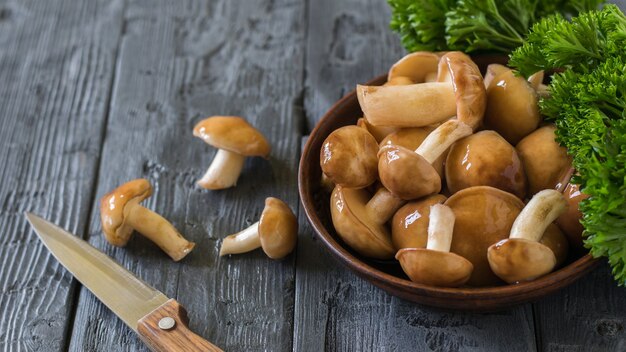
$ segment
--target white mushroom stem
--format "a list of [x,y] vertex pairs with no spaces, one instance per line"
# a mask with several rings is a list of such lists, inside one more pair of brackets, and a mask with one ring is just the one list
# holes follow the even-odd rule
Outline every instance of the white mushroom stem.
[[178,261],[187,255],[193,248],[195,244],[186,240],[174,227],[170,222],[156,213],[138,204],[128,204],[125,208],[125,224],[131,227],[144,236],[153,242],[169,255],[173,260]]
[[197,181],[198,185],[204,188],[214,190],[228,188],[236,185],[238,179],[241,173],[245,160],[245,156],[232,152],[223,149],[219,149],[208,169],[201,179]]
[[228,236],[223,240],[219,255],[222,256],[230,254],[236,254],[245,253],[261,247],[261,243],[258,231],[259,222],[257,222],[247,228],[237,233]]
[[385,188],[381,186],[365,206],[369,216],[376,224],[384,224],[394,215],[396,211],[406,203],[406,201],[399,198],[394,195]]
[[511,230],[509,238],[513,238],[524,239],[532,241],[538,241],[542,238],[546,228],[562,214],[567,210],[568,203],[564,196],[559,192],[555,190],[543,190],[534,195],[533,197],[520,213],[514,222]]
[[473,132],[472,128],[468,125],[458,120],[454,119],[455,120],[449,120],[439,126],[433,131],[427,137],[415,151],[416,153],[420,155],[428,162],[432,164],[437,159],[454,143],[458,140],[472,134]]
[[451,208],[445,205],[437,204],[432,206],[431,205],[429,219],[428,232],[427,249],[436,251],[449,252],[451,245],[455,220],[455,216]]

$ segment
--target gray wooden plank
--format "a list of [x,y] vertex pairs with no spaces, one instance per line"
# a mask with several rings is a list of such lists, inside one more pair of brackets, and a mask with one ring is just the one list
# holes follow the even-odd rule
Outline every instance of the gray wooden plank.
[[23,211],[33,211],[80,235],[84,232],[93,192],[102,139],[101,130],[104,126],[121,24],[121,1],[92,1],[78,2],[66,0],[34,1],[4,1],[0,2],[0,127],[0,273],[0,351],[58,351],[66,348],[75,288],[74,280],[56,261],[39,241],[25,220]]
[[[531,351],[536,349],[532,308],[527,305],[497,314],[469,314],[445,312],[417,305],[395,298],[365,282],[335,262],[312,235],[312,230],[301,215],[301,235],[296,266],[296,292],[294,350],[302,351],[417,350],[454,350],[499,351],[505,346],[513,351]],[[382,73],[403,54],[396,36],[388,29],[389,9],[384,1],[355,0],[338,2],[327,0],[317,2],[309,8],[309,24],[307,46],[307,65],[305,105],[309,130],[336,100],[349,91],[359,82],[364,82]]]
[[[152,244],[136,235],[126,248],[113,248],[105,242],[101,233],[97,202],[93,206],[89,240],[146,281],[178,301],[189,310],[192,329],[224,349],[237,351],[268,350],[273,351],[290,350],[293,318],[294,256],[282,261],[271,261],[261,251],[223,259],[217,256],[221,239],[251,224],[258,219],[267,196],[279,197],[297,209],[296,174],[301,126],[304,119],[299,103],[301,99],[304,55],[304,1],[276,0],[238,1],[161,1],[154,2],[130,2],[125,12],[125,32],[122,41],[99,177],[98,197],[132,178],[147,177],[155,187],[154,196],[145,202],[146,206],[164,215],[188,238],[198,243],[195,250],[180,263],[174,263]],[[209,164],[216,151],[192,136],[192,128],[200,119],[212,114],[243,115],[266,135],[273,147],[270,160],[248,159],[237,188],[221,191],[203,191],[194,184]],[[70,351],[146,351],[136,336],[86,290],[81,289]]]

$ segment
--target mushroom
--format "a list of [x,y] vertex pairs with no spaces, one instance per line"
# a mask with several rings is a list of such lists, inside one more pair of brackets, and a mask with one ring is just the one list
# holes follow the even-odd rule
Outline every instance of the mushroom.
[[536,193],[544,189],[553,189],[560,180],[561,174],[571,166],[571,159],[567,154],[567,150],[555,141],[555,135],[556,127],[553,125],[547,125],[536,130],[524,138],[517,144],[516,148],[523,165],[528,181],[528,190],[531,195]]
[[446,197],[439,194],[435,194],[419,200],[407,203],[396,212],[393,217],[391,223],[391,238],[395,248],[398,250],[405,248],[425,248],[427,243],[428,235],[429,213],[430,215],[431,206],[445,202]]
[[366,118],[359,118],[356,125],[364,129],[370,133],[376,140],[379,143],[389,134],[399,130],[399,128],[392,126],[374,126],[369,123]]
[[375,182],[377,178],[377,161],[378,144],[372,135],[362,128],[355,126],[344,126],[332,132],[325,140],[320,151],[320,162],[323,173],[335,184],[347,187],[356,188],[363,188],[368,186]]
[[152,187],[147,179],[135,179],[120,186],[102,197],[100,204],[100,211],[102,227],[106,240],[114,246],[123,247],[127,244],[134,229],[157,245],[175,261],[181,260],[194,248],[195,243],[187,241],[169,222],[158,214],[138,204],[152,195]]
[[567,211],[558,218],[556,222],[560,229],[564,232],[568,239],[571,246],[582,251],[583,247],[583,241],[582,236],[584,228],[580,222],[582,218],[582,214],[579,207],[580,202],[589,196],[581,192],[578,185],[570,182],[567,185],[563,193],[569,205]]
[[485,110],[486,100],[485,88],[480,71],[474,62],[465,54],[458,52],[450,52],[441,57],[438,64],[438,77],[437,82],[390,86],[369,86],[357,85],[357,95],[361,108],[370,124],[404,127],[421,127],[445,121],[455,116],[460,120],[475,129],[480,124]]
[[389,193],[386,189],[381,187],[371,199],[369,193],[363,189],[346,188],[337,185],[331,196],[330,205],[332,221],[338,235],[352,248],[363,256],[380,259],[392,259],[395,253],[395,249],[391,241],[390,236],[385,224],[405,202]]
[[487,104],[484,119],[485,128],[494,130],[504,137],[510,144],[515,145],[524,137],[529,134],[537,128],[541,120],[538,105],[538,97],[536,92],[528,81],[522,77],[516,76],[513,71],[509,70],[501,73],[494,77],[487,89]]
[[[397,145],[412,150],[416,150],[426,138],[436,127],[426,126],[425,127],[403,128],[396,131],[386,136],[380,143],[380,147],[387,145]],[[444,177],[444,172],[443,167],[445,159],[447,155],[447,150],[433,163],[433,165],[440,177]]]
[[538,241],[543,237],[546,229],[555,219],[565,211],[568,205],[562,194],[555,190],[544,190],[534,195],[518,216],[512,226],[509,238],[500,241],[489,247],[487,256],[491,268],[496,275],[508,283],[514,283],[533,280],[552,271],[557,264],[557,260],[552,249]]
[[271,259],[279,259],[283,258],[293,251],[296,245],[298,233],[298,223],[296,217],[287,204],[281,200],[273,197],[268,197],[265,201],[265,206],[259,221],[253,224],[247,228],[235,234],[230,235],[224,238],[219,255],[238,254],[248,252],[261,247],[264,253]]
[[378,168],[381,181],[388,190],[400,198],[408,200],[415,199],[432,194],[437,193],[441,190],[441,179],[432,164],[436,160],[445,152],[452,143],[472,133],[472,128],[459,120],[449,120],[438,127],[428,136],[414,152],[403,147],[395,145],[386,145],[380,148]]
[[241,117],[227,116],[213,116],[199,122],[194,128],[193,132],[194,136],[201,138],[208,144],[219,149],[207,171],[197,183],[201,187],[212,190],[225,189],[236,185],[238,179],[247,156],[259,156],[267,158],[271,148],[264,136]]
[[413,83],[421,83],[426,82],[430,75],[437,72],[440,56],[434,53],[421,51],[423,52],[414,52],[405,56],[393,65],[390,69],[388,75],[388,82],[396,81],[399,76],[409,80]]
[[523,165],[514,147],[494,131],[482,131],[459,140],[450,149],[445,163],[447,185],[451,192],[455,193],[463,189],[474,186],[491,186],[514,194],[522,200],[526,193],[526,178]]
[[503,72],[510,71],[511,69],[504,65],[500,64],[495,64],[495,63],[487,66],[486,75],[485,73],[484,80],[484,84],[486,89],[487,89],[495,77]]
[[404,76],[398,76],[388,80],[384,85],[385,86],[405,85],[409,85],[414,84],[416,83],[409,78]]
[[454,213],[449,207],[439,204],[431,206],[428,229],[428,239],[426,248],[406,248],[398,251],[396,257],[404,271],[413,282],[441,287],[459,287],[468,281],[473,270],[473,266],[471,262],[461,256],[450,252],[455,219]]
[[543,84],[544,77],[545,77],[544,71],[543,70],[535,73],[528,77],[528,79],[527,79],[529,83],[536,91],[540,89],[540,88]]
[[444,204],[452,209],[456,218],[453,239],[451,246],[451,251],[469,260],[473,264],[474,269],[468,283],[472,286],[493,286],[503,282],[492,272],[487,259],[487,249],[493,244],[508,237],[512,224],[524,205],[522,201],[514,195],[489,186],[478,186],[464,189],[452,195]]

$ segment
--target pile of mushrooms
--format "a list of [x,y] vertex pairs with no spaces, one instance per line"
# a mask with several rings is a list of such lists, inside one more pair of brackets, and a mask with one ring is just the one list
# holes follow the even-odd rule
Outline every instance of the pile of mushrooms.
[[578,203],[584,197],[574,184],[562,183],[563,173],[571,168],[571,159],[564,148],[555,141],[555,126],[543,122],[537,105],[539,97],[549,95],[540,71],[525,81],[506,66],[494,64],[488,66],[484,76],[471,58],[460,52],[435,53],[419,52],[407,55],[392,66],[385,84],[381,86],[357,85],[356,92],[363,115],[354,126],[346,126],[333,131],[324,142],[320,154],[323,187],[330,195],[330,213],[338,237],[361,256],[381,260],[397,260],[409,279],[419,284],[444,287],[483,287],[530,281],[552,272],[565,262],[570,248],[580,248],[582,227],[577,226],[579,218]]

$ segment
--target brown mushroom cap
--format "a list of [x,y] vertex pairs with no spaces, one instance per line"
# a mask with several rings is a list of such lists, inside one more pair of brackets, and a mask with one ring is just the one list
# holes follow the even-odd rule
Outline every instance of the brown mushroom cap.
[[125,225],[125,216],[124,209],[127,204],[137,204],[152,195],[152,187],[148,180],[144,179],[135,179],[120,186],[103,196],[100,203],[100,209],[102,229],[108,242],[116,246],[125,246],[129,240],[134,228]]
[[393,258],[395,251],[388,232],[384,225],[378,224],[369,217],[368,212],[365,206],[369,199],[369,195],[365,190],[345,188],[337,185],[331,196],[330,205],[332,220],[337,234],[352,248],[362,255],[368,257],[380,259],[389,259]]
[[425,248],[428,240],[428,230],[430,210],[431,206],[435,204],[440,204],[446,201],[446,197],[440,194],[436,194],[419,200],[408,203],[398,210],[393,217],[391,223],[392,237],[392,241],[396,249],[411,248]]
[[523,138],[537,128],[541,120],[538,105],[538,99],[537,94],[528,81],[521,77],[516,76],[512,71],[505,71],[496,76],[490,84],[487,90],[487,105],[484,122],[486,128],[494,130],[504,137],[510,144],[515,145]]
[[363,117],[358,119],[356,125],[363,128],[371,134],[376,140],[379,143],[388,135],[400,129],[398,127],[390,126],[374,126],[369,123],[366,118]]
[[515,148],[494,131],[482,131],[457,141],[450,149],[446,161],[446,179],[448,188],[454,193],[466,188],[476,186],[491,186],[514,194],[522,200],[526,193],[526,179],[523,166]]
[[453,85],[456,99],[456,116],[458,120],[470,126],[474,131],[481,125],[487,104],[487,96],[482,75],[480,70],[470,57],[463,53],[458,52],[450,52],[442,56],[439,65],[439,70],[438,81],[443,82],[447,80],[451,80]]
[[524,206],[523,202],[514,195],[492,187],[484,186],[479,186],[464,189],[451,196],[444,204],[449,206],[453,211],[456,218],[452,243],[450,251],[464,257],[472,263],[474,268],[468,284],[474,286],[487,286],[500,284],[501,280],[492,272],[487,259],[487,250],[491,245],[509,237],[510,231],[515,220]]
[[454,253],[436,251],[423,248],[406,248],[398,251],[396,257],[405,272],[413,282],[441,287],[457,287],[466,283],[470,277],[473,269],[472,263],[466,259]]
[[512,70],[511,69],[504,65],[498,64],[491,64],[489,65],[488,65],[484,79],[485,88],[488,88],[491,83],[495,77],[504,72],[508,71]]
[[441,190],[441,179],[438,173],[429,162],[420,155],[403,147],[394,145],[386,145],[379,149],[379,158],[378,167],[380,179],[382,183],[390,192],[403,199],[407,200],[416,199],[430,194],[437,193]]
[[298,223],[296,217],[288,205],[281,200],[273,197],[268,197],[265,201],[265,206],[258,224],[258,233],[263,251],[265,252],[267,256],[273,259],[280,259],[292,252],[296,245],[298,232]]
[[230,116],[213,116],[200,121],[194,128],[193,132],[194,136],[201,138],[208,144],[220,149],[227,150],[245,156],[261,156],[267,158],[270,152],[271,148],[264,136],[244,119],[240,117]]
[[511,238],[500,241],[489,248],[488,255],[488,260],[493,271],[497,273],[497,275],[508,283],[515,283],[523,281],[531,281],[552,271],[556,264],[556,258],[553,251],[548,247],[539,242],[518,238]]
[[583,249],[583,240],[582,236],[584,228],[580,222],[582,218],[582,214],[579,208],[579,203],[589,196],[581,192],[578,185],[571,183],[569,183],[563,193],[568,202],[569,206],[566,212],[559,217],[556,222],[560,229],[564,232],[568,239],[571,246],[577,249]]
[[555,140],[555,135],[556,127],[553,125],[547,125],[536,130],[525,137],[517,144],[516,148],[520,158],[523,163],[525,172],[527,176],[529,194],[532,195],[544,189],[552,189],[560,180],[561,174],[571,166],[571,159],[567,154],[567,150],[559,145]]
[[367,187],[376,181],[378,171],[377,167],[378,161],[377,157],[378,145],[373,136],[364,129],[356,126],[344,126],[334,131],[327,137],[322,146],[320,153],[320,162],[322,170],[333,183],[346,187],[357,188]]
[[556,267],[558,267],[566,261],[568,253],[569,249],[569,245],[568,240],[565,234],[560,230],[558,226],[554,224],[550,224],[547,228],[539,242],[552,250],[555,256],[556,260]]
[[[435,128],[431,126],[424,126],[426,127],[405,128],[401,129],[386,136],[380,143],[380,147],[387,145],[398,145],[411,150],[416,150],[426,138]],[[443,165],[448,152],[446,150],[432,165],[437,171],[440,177],[444,177]]]
[[393,65],[390,69],[388,75],[388,81],[392,81],[398,77],[405,77],[416,83],[420,83],[425,82],[426,76],[430,73],[437,72],[438,67],[439,57],[437,54],[430,52],[425,52],[414,52],[405,56]]

